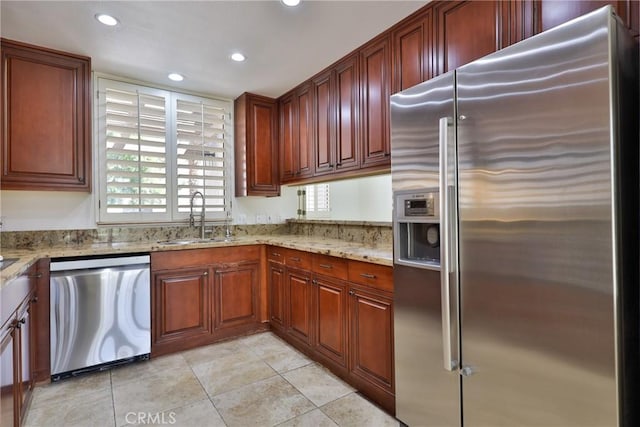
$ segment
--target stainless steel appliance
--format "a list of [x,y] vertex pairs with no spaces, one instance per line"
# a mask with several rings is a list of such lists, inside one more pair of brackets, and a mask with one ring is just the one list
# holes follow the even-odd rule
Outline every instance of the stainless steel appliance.
[[[394,195],[435,187],[439,188],[440,271],[405,264],[394,254],[396,397],[397,418],[411,426],[640,426],[638,414],[639,355],[638,228],[638,49],[609,6],[495,53],[391,97],[392,179]],[[396,196],[394,208],[394,237],[402,232],[399,212],[405,208]]]
[[149,265],[150,259],[148,255],[137,255],[95,259],[57,260],[51,261],[50,298],[50,310],[51,374],[54,381],[88,371],[105,369],[111,366],[149,357],[151,343],[150,326],[150,278]]

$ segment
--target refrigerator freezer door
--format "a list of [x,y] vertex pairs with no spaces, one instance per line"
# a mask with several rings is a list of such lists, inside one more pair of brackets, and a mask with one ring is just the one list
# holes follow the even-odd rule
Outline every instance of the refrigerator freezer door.
[[549,31],[458,69],[458,115],[466,117],[458,123],[460,246],[461,328],[463,375],[463,416],[465,426],[617,426],[615,299],[612,200],[612,97],[610,31],[614,26],[608,8],[574,22]]
[[[410,426],[430,425],[455,426],[460,424],[459,376],[454,366],[453,371],[445,369],[443,360],[445,353],[457,364],[458,354],[457,290],[454,283],[449,289],[450,300],[449,315],[442,308],[441,272],[396,264],[394,268],[394,313],[396,417]],[[454,89],[454,74],[449,73],[402,92],[391,97],[392,161],[392,176],[394,191],[439,187],[439,126],[442,118],[455,122]],[[443,341],[443,319],[451,321],[449,348]],[[453,142],[455,132],[450,132]]]

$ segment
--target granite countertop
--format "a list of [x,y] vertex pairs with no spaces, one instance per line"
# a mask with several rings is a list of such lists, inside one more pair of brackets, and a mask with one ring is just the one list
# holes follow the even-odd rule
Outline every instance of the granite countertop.
[[294,249],[383,265],[392,266],[392,248],[389,244],[374,246],[315,236],[289,235],[253,235],[234,237],[231,242],[219,241],[210,241],[176,245],[156,242],[133,242],[99,243],[80,245],[61,245],[28,249],[3,249],[2,253],[5,258],[19,258],[16,262],[0,272],[0,288],[9,281],[19,276],[41,258],[52,258],[125,253],[150,252],[246,245],[261,244],[274,245]]

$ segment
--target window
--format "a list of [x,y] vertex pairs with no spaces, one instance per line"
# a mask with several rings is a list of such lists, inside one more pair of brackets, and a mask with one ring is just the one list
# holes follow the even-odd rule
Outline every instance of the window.
[[305,186],[305,199],[306,215],[309,217],[330,217],[330,201],[329,184],[314,184]]
[[230,119],[231,102],[204,98],[99,78],[98,83],[98,123],[99,217],[99,222],[166,222],[186,219],[189,215],[191,197],[197,190],[204,195],[207,219],[225,219],[230,206],[229,178],[230,174],[229,143],[232,137]]

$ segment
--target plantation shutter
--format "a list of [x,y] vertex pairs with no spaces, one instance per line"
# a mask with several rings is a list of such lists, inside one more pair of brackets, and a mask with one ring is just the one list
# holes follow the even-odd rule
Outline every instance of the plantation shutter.
[[[228,120],[229,114],[228,103],[218,103],[213,100],[189,99],[181,96],[175,101],[176,111],[176,158],[177,196],[177,214],[190,212],[190,200],[195,191],[200,191],[204,196],[206,217],[211,218],[224,218],[226,213],[227,187],[227,166],[228,161],[225,145],[229,137],[227,133],[229,127]],[[196,203],[199,209],[200,199],[198,198]]]
[[105,175],[101,200],[101,211],[107,219],[117,217],[139,218],[143,215],[147,218],[166,219],[168,214],[167,143],[167,100],[168,94],[161,91],[149,91],[154,93],[146,93],[138,87],[122,84],[109,84],[109,81],[101,80],[100,92],[104,97],[100,114],[104,114],[103,130],[106,140],[103,146]]
[[327,216],[330,211],[330,203],[329,184],[314,184],[312,185],[307,185],[305,190],[306,192],[306,209],[307,215],[316,216]]

